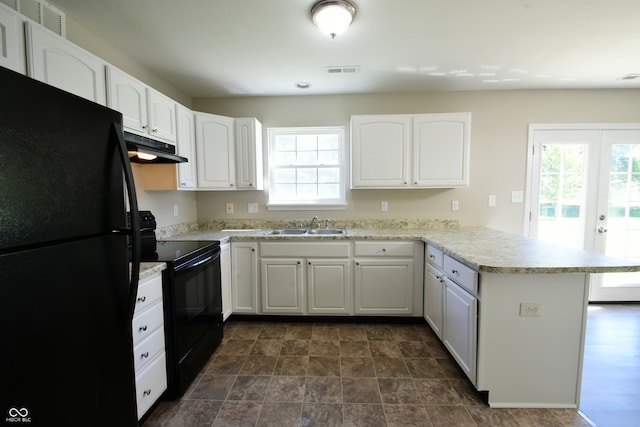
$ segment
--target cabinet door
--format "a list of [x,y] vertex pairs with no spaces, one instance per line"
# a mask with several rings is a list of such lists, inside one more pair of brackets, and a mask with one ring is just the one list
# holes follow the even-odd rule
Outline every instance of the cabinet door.
[[177,105],[177,132],[178,130],[176,145],[177,154],[190,160],[185,163],[181,163],[177,164],[178,172],[178,189],[187,190],[191,190],[196,188],[196,159],[195,136],[195,129],[194,116],[193,112],[185,107]]
[[258,275],[257,252],[257,242],[233,242],[231,245],[231,282],[233,313],[257,313],[257,293]]
[[303,282],[302,267],[303,260],[299,258],[288,258],[278,259],[265,258],[261,259],[262,307],[263,313],[291,313],[300,314],[304,313]]
[[234,129],[235,123],[233,118],[204,113],[195,113],[198,189],[236,190],[235,180],[235,146]]
[[423,187],[463,187],[469,185],[469,142],[471,113],[452,113],[450,114],[435,114],[413,115],[413,185]]
[[36,24],[27,23],[28,76],[102,105],[106,105],[105,74],[106,63],[102,60],[50,31]]
[[237,186],[239,189],[254,190],[263,190],[262,142],[262,125],[256,118],[240,118],[235,120],[236,148]]
[[443,342],[454,358],[471,381],[475,384],[476,378],[477,324],[477,299],[468,293],[448,278],[445,277],[444,301],[443,314]]
[[12,12],[0,6],[0,66],[19,72],[24,73],[25,60],[24,49],[20,42],[18,30],[19,29],[17,16]]
[[355,312],[363,314],[413,314],[414,279],[414,259],[355,259]]
[[307,259],[307,281],[308,303],[308,312],[315,314],[353,314],[352,301],[352,288],[350,279],[350,261],[347,259]]
[[154,137],[175,144],[177,137],[176,114],[176,102],[159,92],[147,87],[148,115],[149,134]]
[[221,283],[222,305],[223,322],[231,315],[233,306],[231,288],[232,290],[231,279],[231,260],[230,243],[221,245],[220,261],[221,263]]
[[126,130],[148,137],[148,129],[146,88],[145,84],[122,71],[116,68],[109,66],[107,69],[107,76],[108,106],[113,109],[119,111],[123,116],[123,125]]
[[411,123],[410,115],[377,115],[375,116],[351,116],[351,140],[352,188],[405,188],[409,186],[409,158]]
[[425,270],[424,297],[424,318],[439,338],[442,339],[442,324],[443,318],[442,314],[443,310],[443,292],[444,284],[443,273],[432,266],[427,264]]

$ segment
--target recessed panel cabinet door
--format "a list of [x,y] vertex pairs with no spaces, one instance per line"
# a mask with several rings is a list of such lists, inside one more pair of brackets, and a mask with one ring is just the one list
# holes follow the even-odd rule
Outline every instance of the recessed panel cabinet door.
[[16,15],[0,7],[0,66],[19,72],[23,73],[25,60],[24,53],[24,49],[18,37],[18,21]]
[[352,287],[350,279],[350,259],[307,259],[307,268],[308,312],[318,314],[352,314]]
[[292,313],[301,314],[305,312],[303,293],[302,259],[288,258],[277,259],[264,259],[261,261],[262,303],[262,311],[265,313]]
[[107,70],[108,106],[122,113],[123,117],[123,125],[125,129],[144,136],[148,136],[148,131],[146,88],[145,84],[116,68],[109,66]]
[[235,122],[233,118],[205,113],[195,113],[198,188],[203,189],[236,190],[235,149]]
[[190,160],[185,163],[180,163],[177,165],[178,171],[178,189],[188,190],[196,188],[197,177],[196,174],[196,158],[194,114],[191,110],[178,104],[177,109],[177,131],[178,131],[176,144],[177,154]]
[[65,39],[38,25],[27,23],[28,76],[102,105],[106,105],[105,72],[106,63],[99,58],[71,43]]

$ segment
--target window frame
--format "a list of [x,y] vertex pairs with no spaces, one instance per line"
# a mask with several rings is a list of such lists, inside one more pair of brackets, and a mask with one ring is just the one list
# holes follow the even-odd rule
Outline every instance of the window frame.
[[[267,146],[268,150],[267,165],[267,210],[342,210],[346,209],[346,190],[347,168],[345,130],[345,126],[317,126],[313,127],[275,127],[267,129]],[[339,160],[338,164],[340,180],[339,185],[339,191],[340,197],[336,199],[290,200],[273,200],[274,188],[275,183],[273,178],[275,147],[275,141],[277,136],[282,135],[317,135],[320,134],[338,134],[339,156]]]

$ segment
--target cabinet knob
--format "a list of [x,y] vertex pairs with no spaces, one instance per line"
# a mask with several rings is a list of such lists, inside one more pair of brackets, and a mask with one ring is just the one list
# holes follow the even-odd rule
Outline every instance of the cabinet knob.
[[309,260],[308,265],[312,265],[312,264]]
[[152,128],[152,133],[158,133],[159,131],[159,129],[155,128],[153,130]]
[[148,130],[149,126],[148,125],[144,125],[143,124],[142,129],[147,130]]
[[230,186],[233,187],[234,185],[234,183],[230,183]]
[[251,183],[248,184],[250,185],[248,186],[253,187],[253,184]]
[[181,186],[185,187],[187,185],[186,182],[181,182]]
[[139,331],[146,331],[148,327],[146,326],[148,325],[145,325],[141,327],[140,326]]
[[148,358],[149,356],[149,352],[146,352],[141,354],[141,358]]
[[143,396],[149,396],[151,393],[151,389],[148,389],[143,391]]
[[418,185],[418,182],[414,182],[414,185]]
[[302,262],[298,261],[297,264],[300,265],[301,263]]
[[458,270],[453,269],[451,270],[452,274],[457,275],[459,273]]
[[384,248],[383,247],[382,252],[386,252],[386,248]]
[[145,302],[146,300],[146,296],[141,296],[143,297],[139,297],[136,299],[140,302]]

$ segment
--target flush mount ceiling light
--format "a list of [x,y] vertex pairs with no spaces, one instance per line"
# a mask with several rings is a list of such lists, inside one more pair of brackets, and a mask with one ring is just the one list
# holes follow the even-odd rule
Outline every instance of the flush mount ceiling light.
[[312,5],[311,14],[313,21],[322,32],[333,38],[343,33],[347,30],[355,15],[356,9],[353,4],[346,0],[322,0]]

